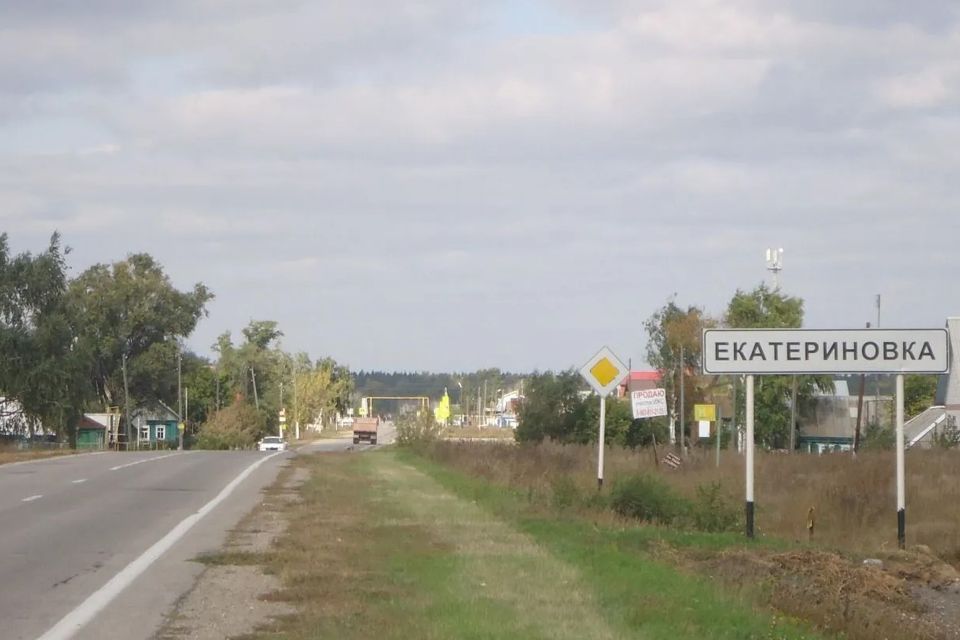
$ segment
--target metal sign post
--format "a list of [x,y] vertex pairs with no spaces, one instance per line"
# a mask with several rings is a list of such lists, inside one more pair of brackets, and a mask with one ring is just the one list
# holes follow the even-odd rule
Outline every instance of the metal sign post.
[[898,541],[899,549],[905,549],[905,465],[904,456],[905,450],[904,427],[904,375],[899,373],[896,377],[896,467],[897,501]]
[[598,489],[602,489],[604,476],[605,419],[605,400],[607,395],[616,388],[629,373],[629,367],[622,362],[609,348],[604,347],[580,369],[580,374],[597,393],[600,397],[600,406],[598,456]]
[[605,438],[605,411],[606,397],[601,394],[600,399],[599,436],[598,453],[598,489],[602,489],[603,482],[604,466]]
[[745,480],[746,488],[746,502],[745,506],[746,516],[746,538],[754,538],[754,375],[746,375],[746,430],[744,448],[745,446],[746,476]]

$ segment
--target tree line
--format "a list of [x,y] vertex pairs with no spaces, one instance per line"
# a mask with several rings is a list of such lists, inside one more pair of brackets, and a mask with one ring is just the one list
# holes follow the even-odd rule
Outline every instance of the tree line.
[[85,411],[101,412],[114,408],[170,409],[199,433],[208,425],[213,429],[217,413],[242,405],[251,406],[247,437],[227,439],[232,446],[250,445],[252,439],[274,429],[280,406],[297,406],[291,420],[306,422],[324,421],[348,405],[352,383],[348,369],[328,358],[312,361],[307,354],[289,354],[280,347],[281,331],[275,321],[252,321],[243,331],[243,339],[236,345],[229,332],[221,335],[214,346],[215,360],[189,351],[184,344],[206,312],[215,295],[201,282],[181,291],[173,285],[160,263],[147,253],[137,253],[115,263],[92,265],[74,278],[68,277],[67,249],[55,233],[42,253],[13,252],[6,233],[0,235],[0,359],[0,388],[5,426],[22,434],[53,433],[59,439],[75,443],[77,427]]

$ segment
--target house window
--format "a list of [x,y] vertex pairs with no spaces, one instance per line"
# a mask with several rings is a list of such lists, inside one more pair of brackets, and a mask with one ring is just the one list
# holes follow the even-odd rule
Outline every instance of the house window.
[[150,437],[150,433],[149,426],[140,426],[139,433],[139,440],[144,441],[149,441]]
[[156,440],[161,441],[165,440],[165,431],[166,429],[165,425],[158,425],[156,428]]

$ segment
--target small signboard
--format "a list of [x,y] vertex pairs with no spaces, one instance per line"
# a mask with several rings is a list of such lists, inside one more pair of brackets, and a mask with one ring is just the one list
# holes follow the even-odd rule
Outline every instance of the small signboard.
[[580,369],[580,374],[600,396],[605,397],[616,388],[629,373],[629,369],[608,347],[604,347]]
[[648,418],[668,415],[666,396],[665,389],[659,388],[654,389],[638,390],[631,393],[631,401],[634,419]]
[[711,433],[710,424],[711,426],[711,421],[707,420],[698,420],[698,434],[699,438],[709,438]]
[[716,405],[710,404],[694,404],[694,418],[699,422],[704,422],[702,421],[711,422],[716,421]]

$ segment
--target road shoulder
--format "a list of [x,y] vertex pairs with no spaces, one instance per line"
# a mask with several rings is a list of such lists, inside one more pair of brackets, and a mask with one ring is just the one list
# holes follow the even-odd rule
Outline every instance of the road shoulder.
[[219,640],[251,633],[257,630],[269,629],[271,622],[296,612],[291,605],[271,598],[282,586],[278,578],[265,572],[262,563],[266,554],[271,553],[278,538],[286,531],[288,524],[283,514],[286,507],[299,501],[298,492],[308,475],[304,468],[287,467],[280,474],[274,484],[263,492],[262,500],[231,532],[222,550],[196,558],[205,567],[191,589],[180,598],[156,636],[156,640],[170,640],[188,638],[192,640]]

